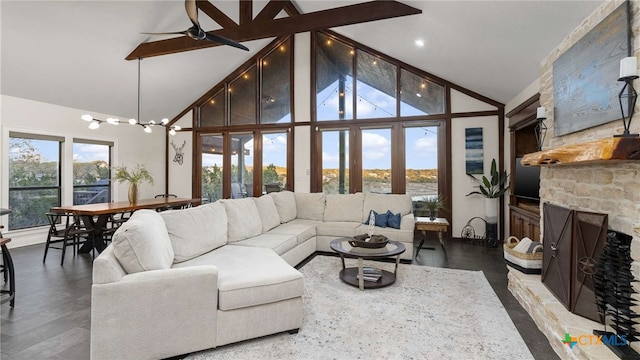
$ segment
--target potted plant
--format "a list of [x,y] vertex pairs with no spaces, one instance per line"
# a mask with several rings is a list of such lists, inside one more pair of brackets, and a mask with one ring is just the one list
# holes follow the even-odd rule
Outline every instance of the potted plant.
[[428,210],[429,217],[432,221],[436,219],[436,214],[438,209],[443,208],[445,203],[444,198],[441,194],[435,195],[424,195],[421,201],[423,210]]
[[121,183],[126,181],[129,182],[128,198],[129,202],[133,204],[137,202],[138,196],[138,185],[144,181],[148,182],[153,185],[153,177],[146,168],[142,165],[138,164],[133,170],[129,171],[126,166],[120,166],[114,167],[113,179]]
[[466,174],[480,184],[477,185],[478,191],[473,191],[466,195],[468,196],[478,194],[486,198],[484,203],[486,220],[488,224],[487,231],[488,246],[497,246],[497,229],[499,202],[499,198],[503,196],[509,188],[507,183],[508,179],[508,175],[506,171],[500,172],[497,171],[496,159],[493,159],[491,164],[490,179],[483,175],[481,180],[470,174]]

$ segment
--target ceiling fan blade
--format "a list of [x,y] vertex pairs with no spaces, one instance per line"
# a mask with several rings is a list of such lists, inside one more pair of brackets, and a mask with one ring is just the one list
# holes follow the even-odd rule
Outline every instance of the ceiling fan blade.
[[200,28],[199,22],[198,19],[198,9],[196,4],[196,0],[185,0],[185,8],[188,16],[192,23],[199,28]]
[[186,31],[182,31],[178,32],[159,32],[157,33],[143,32],[140,34],[155,35],[186,35]]
[[245,46],[237,42],[227,38],[220,36],[208,33],[207,32],[206,39],[206,40],[214,42],[216,42],[234,47],[247,51],[249,51],[249,49]]

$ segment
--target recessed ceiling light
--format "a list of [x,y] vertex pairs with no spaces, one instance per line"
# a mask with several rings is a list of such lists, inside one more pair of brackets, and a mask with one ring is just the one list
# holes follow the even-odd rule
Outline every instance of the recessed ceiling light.
[[415,42],[416,46],[420,47],[424,47],[424,45],[425,45],[423,40],[421,39],[417,39],[419,40],[415,40]]

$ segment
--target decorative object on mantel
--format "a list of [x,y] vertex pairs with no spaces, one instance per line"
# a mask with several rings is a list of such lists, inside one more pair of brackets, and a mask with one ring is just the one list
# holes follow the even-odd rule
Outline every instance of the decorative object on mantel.
[[620,88],[618,82],[606,80],[616,78],[618,74],[618,67],[620,59],[629,55],[631,35],[629,21],[631,17],[630,1],[625,1],[554,61],[552,71],[553,75],[553,117],[554,137],[577,132],[582,130],[618,120],[617,97]]
[[521,240],[518,239],[514,236],[510,236],[505,244],[503,245],[505,262],[510,266],[524,273],[531,274],[541,274],[543,255],[543,247],[542,243],[533,241],[526,237]]
[[142,165],[138,164],[134,170],[129,171],[126,166],[113,167],[114,173],[112,179],[117,181],[121,183],[127,181],[129,182],[128,199],[131,204],[137,203],[138,197],[138,185],[145,181],[150,182],[148,183],[153,184],[153,177],[146,168]]
[[544,123],[544,120],[546,120],[545,107],[537,107],[537,124],[534,129],[536,137],[538,151],[542,150],[542,148],[547,131],[547,127]]
[[[621,60],[620,65],[620,76],[618,81],[622,81],[625,83],[618,96],[624,129],[623,134],[613,136],[617,137],[638,137],[639,133],[631,134],[629,130],[633,115],[637,99],[637,93],[633,86],[633,80],[638,79],[637,70],[637,59],[634,55],[633,57],[627,57]],[[625,111],[624,102],[627,106],[626,113]]]
[[173,162],[177,162],[180,165],[182,165],[184,160],[184,152],[183,150],[186,144],[186,140],[184,140],[182,145],[179,147],[175,145],[173,141],[171,141],[171,144],[174,149],[176,153],[174,157]]
[[368,234],[359,235],[353,236],[352,240],[349,241],[349,244],[354,247],[371,248],[380,248],[384,247],[388,244],[389,240],[386,236],[382,235],[373,235],[369,236]]
[[132,118],[127,121],[114,118],[108,118],[105,120],[95,119],[91,114],[85,114],[81,116],[81,119],[85,121],[90,122],[89,129],[94,130],[98,129],[101,123],[105,122],[112,125],[117,125],[123,123],[127,123],[131,125],[141,125],[146,133],[151,133],[153,126],[169,127],[169,134],[173,136],[177,131],[181,130],[181,126],[174,125],[168,126],[169,120],[168,118],[163,118],[159,123],[154,120],[150,120],[147,122],[141,122],[140,113],[140,66],[141,58],[138,58],[138,89],[137,87],[138,108],[137,119]]
[[623,160],[640,160],[640,138],[636,137],[615,137],[583,143],[558,147],[524,155],[521,161],[522,166],[538,166],[589,163],[604,161]]
[[594,278],[594,289],[598,308],[605,321],[616,333],[608,332],[605,324],[604,330],[593,330],[594,334],[608,339],[602,342],[621,359],[640,359],[640,354],[630,347],[628,342],[637,341],[640,334],[634,326],[638,323],[635,319],[640,316],[631,308],[639,303],[631,296],[637,293],[631,284],[635,281],[631,269],[633,260],[630,255],[632,236],[612,231],[607,234],[607,241],[600,259]]
[[487,240],[487,247],[498,247],[497,225],[499,214],[499,200],[506,192],[509,188],[508,183],[508,175],[506,171],[498,172],[495,157],[491,162],[490,179],[483,175],[481,180],[470,174],[466,174],[480,184],[476,186],[479,191],[474,191],[466,195],[468,196],[478,194],[485,197],[484,207],[487,224],[486,238]]

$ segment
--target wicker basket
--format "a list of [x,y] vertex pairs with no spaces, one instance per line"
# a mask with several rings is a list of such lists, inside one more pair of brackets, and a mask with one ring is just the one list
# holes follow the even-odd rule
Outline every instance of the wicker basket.
[[542,268],[543,252],[543,246],[541,245],[536,246],[531,253],[523,253],[514,251],[513,248],[521,241],[514,236],[510,236],[507,241],[503,246],[504,250],[504,258],[508,265],[525,273],[534,274],[539,274]]
[[358,235],[354,236],[350,241],[349,239],[349,244],[354,247],[371,248],[381,248],[386,246],[389,241],[388,238],[383,235],[372,235],[370,241],[364,241],[370,236],[366,235]]

